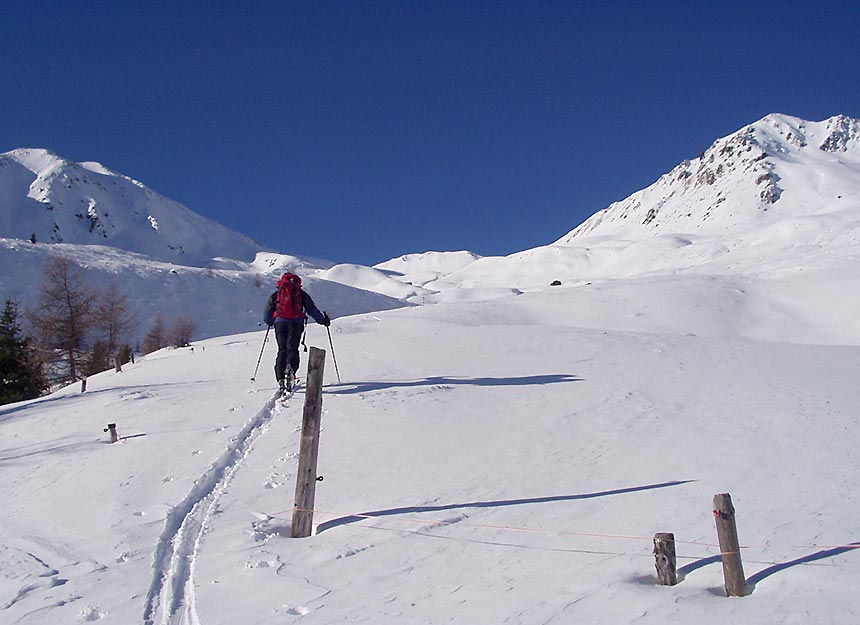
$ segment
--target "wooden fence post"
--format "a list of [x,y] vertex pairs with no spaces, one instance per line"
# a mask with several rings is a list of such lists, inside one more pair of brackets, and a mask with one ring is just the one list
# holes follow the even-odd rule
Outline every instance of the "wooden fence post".
[[82,393],[86,392],[87,384],[87,380],[86,378],[82,378],[81,381],[81,393]]
[[676,554],[674,533],[656,533],[653,540],[654,545],[655,565],[657,570],[659,585],[665,585],[672,586],[677,584]]
[[307,537],[311,535],[313,523],[313,511],[315,503],[315,487],[318,478],[316,474],[319,445],[320,423],[322,400],[323,377],[326,351],[311,346],[309,353],[306,394],[304,408],[299,462],[296,487],[295,504],[293,512],[291,534],[293,538]]
[[104,430],[105,432],[110,431],[111,443],[115,443],[119,441],[119,437],[117,432],[115,423],[110,423]]
[[725,588],[727,596],[745,596],[747,592],[746,582],[743,569],[735,518],[735,513],[730,494],[716,494],[713,501],[713,511],[715,516],[725,582]]

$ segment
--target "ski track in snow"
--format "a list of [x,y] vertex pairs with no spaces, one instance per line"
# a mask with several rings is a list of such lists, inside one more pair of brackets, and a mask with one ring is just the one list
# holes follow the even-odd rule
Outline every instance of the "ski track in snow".
[[171,509],[165,521],[165,527],[158,541],[153,562],[154,576],[146,598],[143,619],[144,625],[199,625],[194,594],[194,566],[206,526],[228,484],[263,428],[276,415],[277,395],[268,400],[264,407],[253,416],[238,435],[233,438],[222,455],[195,484],[184,500]]

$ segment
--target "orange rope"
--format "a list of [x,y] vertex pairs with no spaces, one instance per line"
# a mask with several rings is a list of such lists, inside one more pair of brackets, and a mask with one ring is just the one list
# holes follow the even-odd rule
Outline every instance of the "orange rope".
[[[588,532],[580,532],[569,530],[549,530],[533,528],[461,522],[456,520],[427,520],[398,518],[394,522],[433,526],[460,525],[464,527],[528,533],[555,535],[564,535],[621,540],[653,541],[654,537],[618,534],[607,534]],[[315,509],[308,509],[296,508],[295,511],[315,513],[335,517],[383,520],[387,517],[383,515],[353,513],[340,513]],[[841,545],[798,545],[787,547],[793,549],[860,549],[860,544],[843,544]],[[676,544],[684,544],[704,547],[719,548],[720,544],[697,541],[687,541],[675,539]],[[743,545],[739,549],[765,549],[769,547],[764,545]],[[268,515],[273,518],[285,518],[279,516],[286,511]],[[720,555],[732,555],[740,552],[720,552]]]

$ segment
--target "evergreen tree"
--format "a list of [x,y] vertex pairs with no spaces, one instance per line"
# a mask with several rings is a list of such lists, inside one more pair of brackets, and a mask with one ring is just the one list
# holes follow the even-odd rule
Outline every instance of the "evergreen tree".
[[111,358],[104,341],[98,339],[93,344],[92,348],[89,353],[85,363],[84,374],[87,376],[94,375],[110,368],[110,362]]
[[19,316],[17,304],[7,299],[0,321],[0,405],[38,397],[46,387],[40,364],[37,360],[28,340],[20,335]]
[[125,364],[129,362],[133,362],[133,352],[132,348],[129,344],[125,344],[120,347],[118,352],[121,364]]
[[144,354],[153,352],[167,346],[168,342],[168,338],[163,317],[160,313],[157,314],[152,326],[145,336],[142,349]]

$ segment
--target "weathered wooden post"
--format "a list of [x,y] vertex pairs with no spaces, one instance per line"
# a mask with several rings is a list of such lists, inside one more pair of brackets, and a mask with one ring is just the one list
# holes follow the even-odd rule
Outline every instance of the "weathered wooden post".
[[105,432],[110,431],[111,443],[115,443],[119,441],[119,437],[117,432],[115,423],[110,423],[104,430]]
[[292,538],[309,537],[312,532],[318,454],[322,400],[323,377],[326,351],[312,347],[309,352],[306,394],[303,415],[303,421],[294,508],[293,512],[291,534]]
[[716,494],[713,501],[713,511],[715,517],[725,582],[725,588],[727,596],[744,596],[748,593],[743,569],[735,518],[735,513],[730,494]]
[[115,372],[117,373],[122,372],[121,362],[120,360],[120,356],[117,354],[115,357]]
[[86,392],[87,384],[87,380],[86,378],[82,378],[81,381],[81,393],[82,393]]
[[656,533],[653,540],[654,546],[655,564],[658,576],[658,581],[660,585],[665,585],[672,586],[677,584],[675,537],[673,533]]

